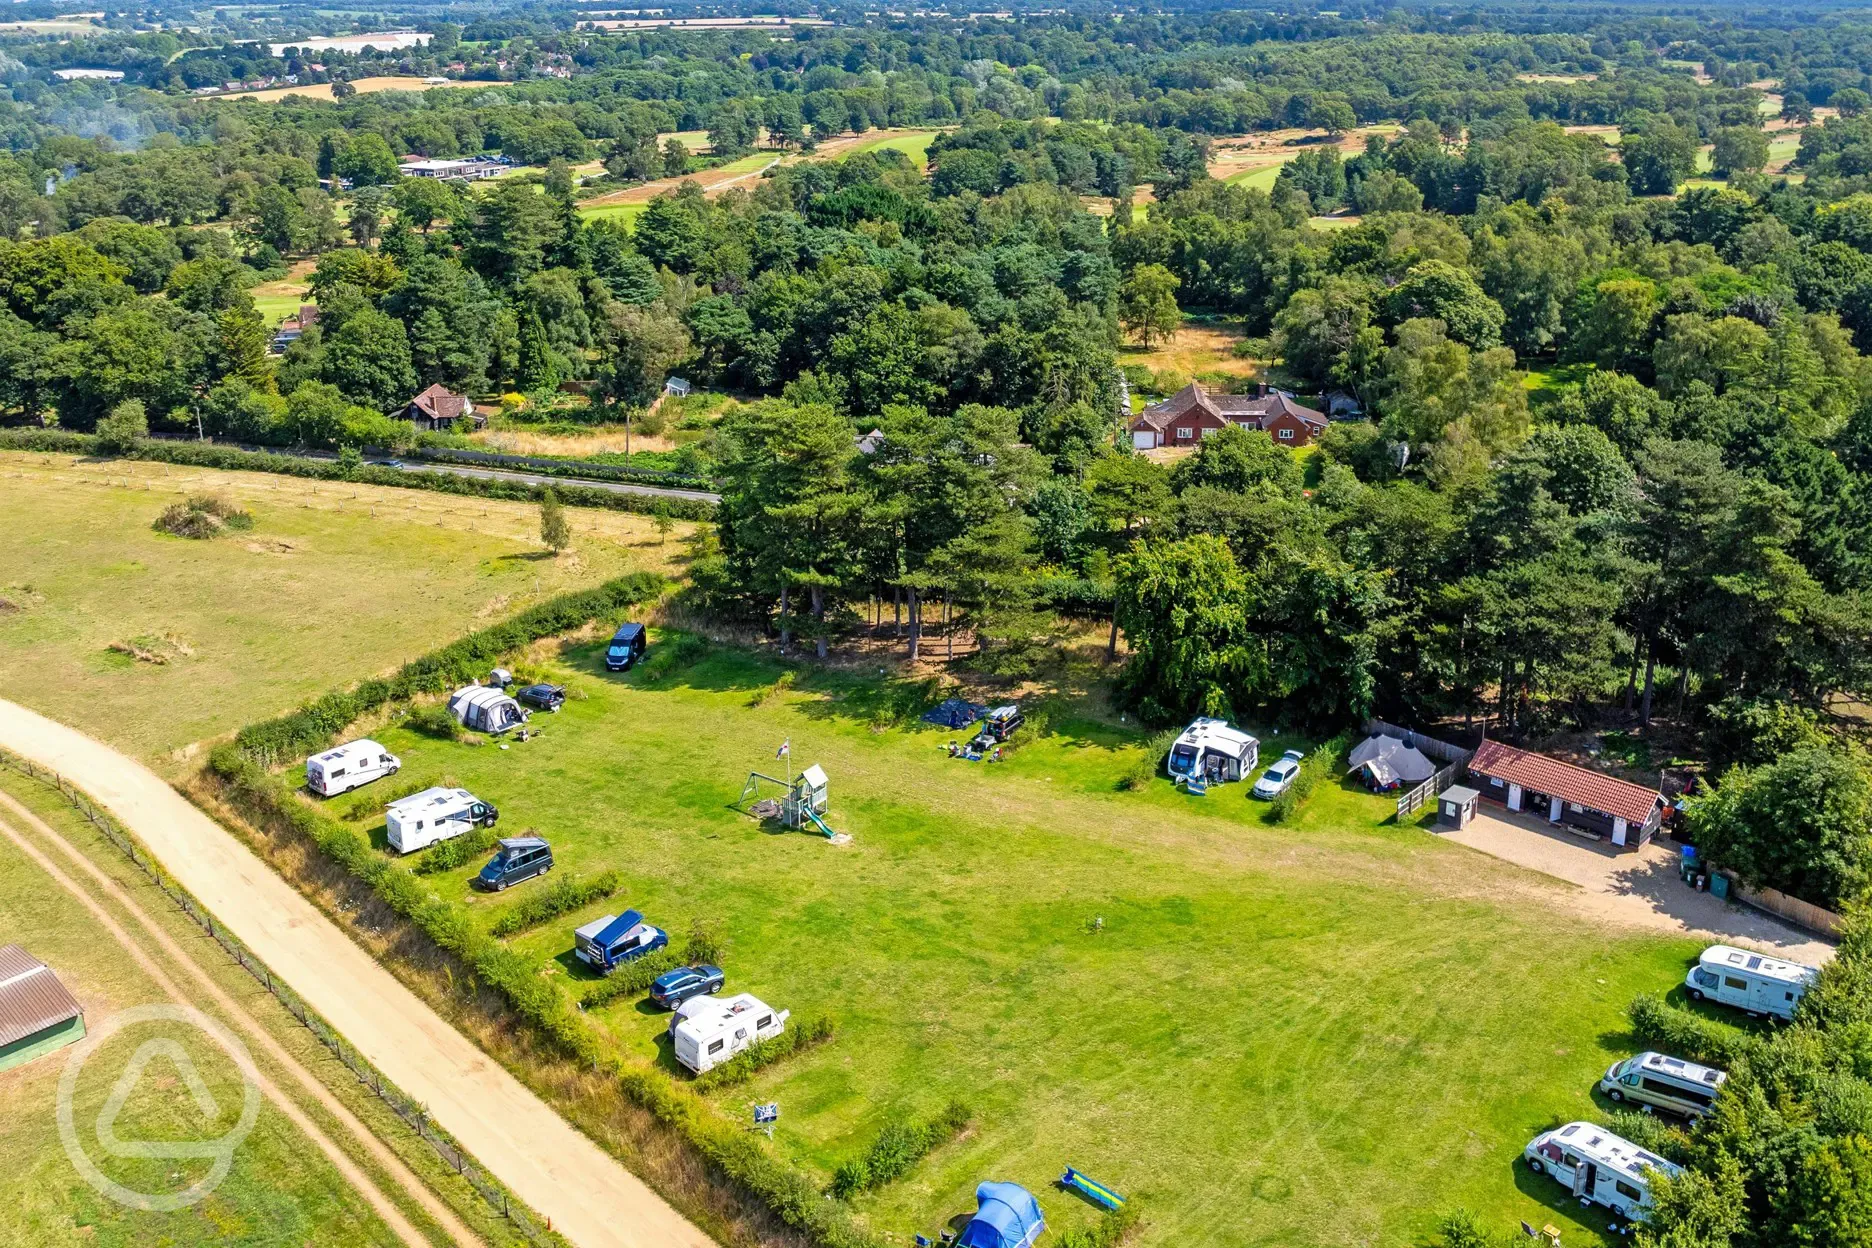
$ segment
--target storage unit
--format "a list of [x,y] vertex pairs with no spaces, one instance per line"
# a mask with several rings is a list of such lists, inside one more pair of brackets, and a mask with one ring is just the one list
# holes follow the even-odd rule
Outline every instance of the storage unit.
[[1552,1175],[1582,1201],[1599,1204],[1628,1219],[1642,1222],[1651,1203],[1651,1180],[1657,1173],[1676,1178],[1682,1168],[1596,1125],[1575,1121],[1553,1131],[1542,1133],[1527,1145],[1523,1153],[1531,1170]]
[[1692,1000],[1713,1000],[1739,1008],[1754,1016],[1790,1019],[1803,994],[1819,973],[1816,968],[1719,944],[1706,949],[1683,982]]
[[386,832],[389,845],[399,853],[407,854],[482,826],[492,826],[498,819],[498,811],[490,804],[481,801],[466,789],[434,787],[387,805],[386,810]]
[[1480,797],[1478,790],[1465,786],[1455,785],[1445,790],[1439,797],[1439,825],[1459,830],[1468,826],[1475,814]]
[[790,1011],[776,1011],[752,995],[745,993],[723,998],[704,996],[691,998],[679,1006],[671,1028],[674,1055],[677,1061],[698,1075],[726,1061],[756,1043],[781,1036]]
[[82,1006],[58,980],[48,966],[14,943],[0,948],[0,1071],[8,1070],[83,1039],[86,1033]]
[[310,757],[306,763],[306,785],[309,790],[322,796],[334,796],[362,786],[384,776],[395,774],[400,768],[400,760],[372,739],[360,739]]

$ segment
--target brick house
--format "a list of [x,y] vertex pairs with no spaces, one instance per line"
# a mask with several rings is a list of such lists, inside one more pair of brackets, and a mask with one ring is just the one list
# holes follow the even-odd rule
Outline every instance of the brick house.
[[413,398],[401,414],[403,418],[411,421],[418,429],[439,430],[452,430],[458,421],[464,421],[476,429],[486,425],[486,417],[477,413],[472,402],[465,396],[450,391],[438,384],[433,384]]
[[1324,413],[1297,403],[1291,394],[1259,383],[1253,395],[1210,394],[1201,383],[1193,382],[1174,396],[1142,409],[1129,425],[1135,450],[1147,450],[1162,447],[1192,447],[1216,431],[1231,426],[1267,432],[1279,445],[1294,447],[1309,445],[1329,423]]

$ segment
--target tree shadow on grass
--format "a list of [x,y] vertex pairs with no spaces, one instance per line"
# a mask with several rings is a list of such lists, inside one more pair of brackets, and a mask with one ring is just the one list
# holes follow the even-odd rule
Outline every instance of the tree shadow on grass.
[[557,557],[557,552],[549,550],[537,551],[514,552],[494,557],[493,562],[498,563],[526,562],[530,563],[547,562],[551,561]]

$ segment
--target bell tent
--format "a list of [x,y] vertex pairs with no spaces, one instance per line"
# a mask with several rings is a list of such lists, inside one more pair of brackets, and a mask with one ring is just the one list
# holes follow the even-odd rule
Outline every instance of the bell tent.
[[1399,738],[1381,734],[1369,738],[1353,749],[1348,756],[1349,769],[1360,773],[1369,787],[1379,791],[1422,783],[1436,773],[1436,765],[1422,753]]

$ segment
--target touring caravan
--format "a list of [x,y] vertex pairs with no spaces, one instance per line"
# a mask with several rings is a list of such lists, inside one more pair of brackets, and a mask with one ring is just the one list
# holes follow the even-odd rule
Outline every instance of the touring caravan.
[[477,827],[494,825],[499,812],[490,804],[481,801],[465,789],[434,787],[390,804],[386,809],[386,830],[389,845],[399,853],[407,854],[465,833]]
[[1171,747],[1167,768],[1173,779],[1199,779],[1205,783],[1238,782],[1252,772],[1258,761],[1258,739],[1233,727],[1222,719],[1202,717],[1192,721]]
[[1651,1202],[1651,1181],[1655,1172],[1676,1178],[1682,1168],[1602,1128],[1586,1122],[1574,1122],[1540,1135],[1527,1145],[1523,1154],[1533,1172],[1550,1174],[1583,1201],[1599,1204],[1632,1221],[1642,1221]]
[[334,796],[357,788],[379,778],[397,773],[401,760],[371,739],[362,739],[339,746],[310,758],[306,761],[306,784],[308,789],[322,796]]
[[1614,1064],[1599,1083],[1599,1090],[1614,1101],[1635,1103],[1647,1109],[1660,1108],[1694,1119],[1707,1113],[1727,1076],[1723,1071],[1652,1051],[1648,1051]]
[[780,1036],[791,1012],[774,1010],[752,995],[745,993],[723,998],[710,996],[696,997],[682,1003],[671,1028],[675,1059],[698,1075],[726,1061],[756,1043]]
[[1802,996],[1818,973],[1815,968],[1719,944],[1706,949],[1685,979],[1686,992],[1694,1000],[1713,1000],[1739,1008],[1756,1017],[1767,1016],[1783,1020],[1790,1019]]

